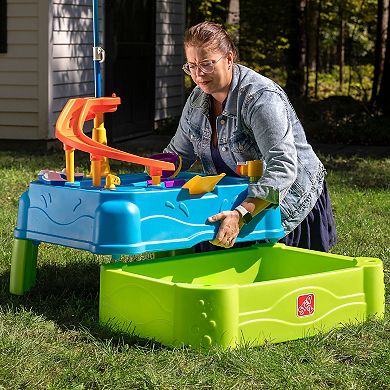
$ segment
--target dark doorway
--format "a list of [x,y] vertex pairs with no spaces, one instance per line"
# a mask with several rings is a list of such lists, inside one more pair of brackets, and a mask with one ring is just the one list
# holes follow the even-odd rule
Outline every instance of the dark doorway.
[[121,104],[116,112],[105,117],[107,125],[109,142],[118,142],[137,137],[152,132],[154,123],[155,69],[155,0],[105,0],[105,25],[106,37],[105,48],[106,52],[105,73],[105,87],[106,97],[114,93],[121,98]]

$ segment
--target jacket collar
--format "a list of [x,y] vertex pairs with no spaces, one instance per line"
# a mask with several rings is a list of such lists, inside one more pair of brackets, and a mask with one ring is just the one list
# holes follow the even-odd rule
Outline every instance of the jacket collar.
[[239,87],[238,87],[240,76],[240,69],[238,65],[237,64],[233,64],[233,75],[232,80],[224,109],[222,113],[223,115],[236,117],[237,115],[237,102]]
[[[237,107],[238,87],[238,83],[240,76],[240,69],[238,65],[234,64],[233,67],[233,75],[232,80],[227,98],[226,103],[223,110],[222,115],[235,117],[237,114]],[[210,103],[210,95],[205,93],[198,87],[193,90],[194,96],[191,106],[194,108],[201,109],[204,114],[208,115],[209,111]]]

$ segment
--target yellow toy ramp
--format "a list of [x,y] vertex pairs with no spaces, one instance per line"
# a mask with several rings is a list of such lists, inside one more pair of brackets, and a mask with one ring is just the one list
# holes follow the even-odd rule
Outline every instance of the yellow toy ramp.
[[197,195],[202,194],[213,191],[217,183],[227,174],[222,173],[220,175],[206,176],[201,176],[197,175],[192,178],[181,187],[186,188],[189,190],[190,195]]

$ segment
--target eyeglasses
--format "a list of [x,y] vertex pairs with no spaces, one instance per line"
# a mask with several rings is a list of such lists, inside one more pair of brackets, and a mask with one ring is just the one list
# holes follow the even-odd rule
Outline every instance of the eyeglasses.
[[182,68],[185,73],[189,75],[194,75],[196,72],[197,67],[198,69],[204,73],[213,73],[215,68],[215,64],[219,62],[224,56],[224,55],[217,60],[207,60],[203,61],[198,64],[190,63],[185,63]]

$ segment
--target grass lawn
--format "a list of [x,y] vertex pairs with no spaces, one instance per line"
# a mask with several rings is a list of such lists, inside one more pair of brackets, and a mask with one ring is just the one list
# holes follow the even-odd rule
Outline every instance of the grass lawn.
[[[98,325],[99,264],[111,261],[107,257],[41,243],[39,254],[37,285],[31,293],[18,297],[9,295],[9,274],[13,237],[19,197],[41,168],[63,169],[63,155],[59,152],[42,156],[0,151],[0,389],[256,389],[390,389],[390,336],[389,295],[386,296],[387,310],[384,322],[372,319],[359,326],[350,326],[311,338],[278,344],[269,344],[254,348],[243,347],[228,352],[216,348],[206,351],[168,348],[152,342],[129,336],[111,333]],[[387,292],[390,284],[390,159],[384,160],[321,156],[328,170],[328,183],[335,211],[339,242],[331,252],[353,256],[379,257],[384,261]],[[82,169],[87,170],[87,160],[76,157]],[[116,172],[126,169],[125,165],[113,165]]]

